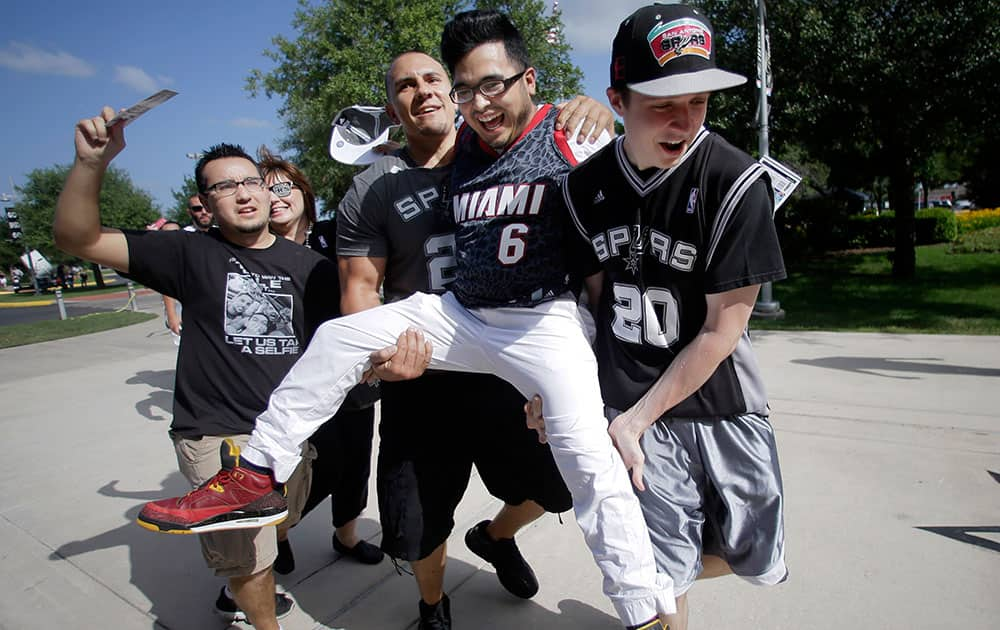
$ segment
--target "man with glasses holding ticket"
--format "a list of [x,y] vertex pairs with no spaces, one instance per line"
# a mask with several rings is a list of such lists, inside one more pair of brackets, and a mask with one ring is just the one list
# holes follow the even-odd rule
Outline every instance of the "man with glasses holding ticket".
[[[106,107],[101,115],[78,122],[75,134],[76,158],[57,205],[54,226],[55,241],[62,250],[115,269],[156,290],[183,301],[185,317],[177,363],[173,418],[170,431],[180,470],[193,486],[201,486],[222,466],[231,470],[236,464],[232,444],[244,444],[270,394],[301,353],[316,327],[337,311],[327,288],[338,282],[336,267],[322,255],[269,232],[269,192],[255,162],[240,147],[224,144],[210,148],[194,169],[199,194],[191,200],[208,209],[219,227],[202,234],[177,231],[138,231],[101,228],[98,202],[102,176],[109,163],[124,148],[123,124],[106,126],[114,111]],[[258,629],[277,630],[277,617],[290,613],[292,599],[275,592],[272,565],[276,556],[275,527],[261,527],[239,531],[202,531],[200,539],[206,563],[229,582],[216,601],[216,611],[230,620],[251,621]],[[299,466],[287,484],[293,517],[304,501],[308,466]],[[290,319],[290,325],[265,332],[252,324],[270,313]]]

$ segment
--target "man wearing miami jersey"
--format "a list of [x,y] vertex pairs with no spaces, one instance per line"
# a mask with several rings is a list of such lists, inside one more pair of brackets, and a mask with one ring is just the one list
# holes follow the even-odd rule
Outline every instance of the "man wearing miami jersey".
[[672,630],[687,628],[686,592],[695,579],[733,572],[756,584],[772,585],[785,580],[781,477],[762,378],[746,330],[760,284],[786,277],[772,218],[773,200],[768,178],[760,164],[703,127],[710,92],[742,84],[746,78],[716,69],[712,27],[707,19],[685,5],[654,5],[640,9],[622,23],[613,44],[609,101],[624,120],[626,134],[569,174],[564,189],[571,217],[592,251],[592,268],[604,273],[587,279],[591,297],[599,296],[596,313],[601,388],[611,425],[609,430],[634,480],[655,548],[658,568],[674,578],[678,612],[667,619]]
[[580,157],[554,125],[552,108],[534,106],[535,71],[528,62],[521,36],[506,17],[496,12],[472,11],[460,14],[446,26],[441,51],[455,81],[450,94],[471,129],[461,135],[447,198],[456,224],[456,278],[443,296],[421,294],[327,322],[318,330],[313,343],[272,396],[267,410],[258,417],[255,432],[244,452],[239,474],[248,484],[234,482],[235,475],[219,475],[212,483],[223,492],[195,491],[184,497],[146,504],[139,518],[159,521],[177,529],[197,527],[207,519],[242,528],[242,520],[255,517],[256,505],[281,499],[277,489],[254,496],[248,486],[260,482],[276,488],[298,461],[298,445],[334,412],[370,364],[369,353],[391,343],[408,327],[420,328],[434,346],[429,368],[496,374],[525,394],[542,393],[549,407],[548,434],[552,454],[573,499],[576,520],[604,578],[604,590],[626,627],[644,627],[658,616],[676,611],[671,577],[656,570],[652,546],[626,470],[607,433],[594,356],[590,348],[589,316],[579,309],[571,289],[568,260],[560,254],[564,241],[559,183]]
[[[466,545],[492,563],[503,586],[514,595],[528,599],[538,591],[538,581],[514,541],[515,533],[545,513],[570,510],[572,500],[549,452],[519,420],[524,397],[509,384],[492,375],[437,371],[415,380],[383,383],[377,475],[383,549],[392,557],[409,562],[420,593],[418,630],[450,628],[450,603],[443,589],[448,537],[454,527],[454,512],[466,490],[474,464],[489,493],[505,502],[492,520],[483,521],[466,534]],[[454,222],[441,197],[451,176],[455,139],[455,106],[449,96],[451,83],[442,65],[427,54],[414,51],[396,56],[386,75],[387,113],[406,133],[406,146],[357,175],[337,210],[339,260],[344,286],[343,311],[348,314],[380,305],[379,287],[389,303],[419,292],[443,293],[455,275]]]

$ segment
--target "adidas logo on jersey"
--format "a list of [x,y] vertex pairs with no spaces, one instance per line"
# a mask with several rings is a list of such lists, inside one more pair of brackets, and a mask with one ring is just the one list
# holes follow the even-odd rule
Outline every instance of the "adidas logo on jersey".
[[598,190],[598,191],[593,200],[592,203],[596,205],[597,204],[604,201],[605,197],[602,190]]

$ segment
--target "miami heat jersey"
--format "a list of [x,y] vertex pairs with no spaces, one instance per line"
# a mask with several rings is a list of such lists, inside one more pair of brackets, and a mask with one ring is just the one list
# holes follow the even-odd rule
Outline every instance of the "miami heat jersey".
[[[601,389],[608,406],[627,410],[650,388],[678,354],[701,330],[706,318],[706,295],[784,278],[785,270],[772,218],[773,200],[768,176],[762,166],[717,135],[702,128],[679,163],[668,170],[637,171],[627,158],[621,137],[570,173],[563,190],[571,218],[594,254],[590,271],[605,271],[595,348],[600,368]],[[667,412],[666,416],[691,418],[723,416],[766,410],[766,395],[746,331],[733,354],[723,362],[700,390]]]
[[452,176],[451,207],[456,228],[457,276],[449,288],[465,307],[514,306],[531,306],[564,294],[569,288],[564,242],[566,226],[565,211],[559,188],[563,178],[577,160],[562,131],[555,131],[556,108],[547,105],[538,109],[524,134],[500,156],[486,145],[466,126],[460,130],[457,154]]

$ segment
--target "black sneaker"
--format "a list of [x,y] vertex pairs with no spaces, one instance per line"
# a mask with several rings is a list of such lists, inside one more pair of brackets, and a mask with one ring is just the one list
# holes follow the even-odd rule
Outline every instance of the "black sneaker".
[[537,593],[539,586],[534,572],[524,559],[513,539],[493,540],[485,530],[491,521],[485,519],[469,530],[465,537],[465,543],[471,551],[492,565],[502,586],[512,594],[520,598],[529,599]]
[[[233,622],[249,622],[248,618],[244,611],[240,610],[235,601],[226,595],[225,587],[223,587],[215,604],[216,613],[228,621]],[[282,593],[275,593],[275,602],[276,618],[280,619],[289,615],[294,605],[293,599]]]
[[416,630],[451,630],[450,602],[446,594],[442,598],[437,604],[433,605],[426,604],[423,600],[419,601],[420,620]]
[[291,573],[295,570],[295,560],[293,551],[289,539],[277,541],[277,556],[272,568],[274,572],[283,575],[287,575]]
[[338,539],[336,535],[332,536],[332,546],[334,550],[342,556],[349,557],[361,563],[374,565],[380,563],[384,556],[383,551],[378,547],[361,539],[354,547],[348,547]]

